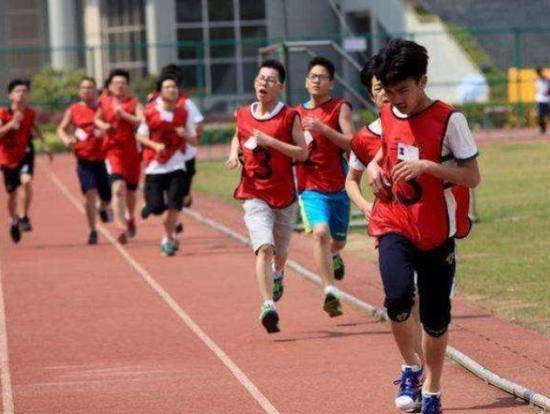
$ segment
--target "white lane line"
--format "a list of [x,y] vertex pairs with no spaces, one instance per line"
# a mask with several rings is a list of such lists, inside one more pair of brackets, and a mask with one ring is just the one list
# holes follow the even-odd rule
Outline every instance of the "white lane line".
[[[252,396],[267,414],[278,414],[279,412],[246,375],[229,357],[198,325],[156,281],[127,251],[124,247],[117,242],[106,228],[102,226],[98,226],[99,230],[103,235],[118,251],[126,260],[140,275],[145,281],[184,322],[194,334],[202,340],[206,345],[222,362],[231,372],[241,384]],[[49,172],[50,178],[58,188],[81,213],[85,214],[84,209],[80,202],[60,180],[55,173]]]
[[3,275],[0,262],[0,375],[2,391],[2,398],[3,414],[13,414],[14,410],[13,393],[12,389],[10,369],[9,365],[8,346],[5,312],[4,294],[2,281]]

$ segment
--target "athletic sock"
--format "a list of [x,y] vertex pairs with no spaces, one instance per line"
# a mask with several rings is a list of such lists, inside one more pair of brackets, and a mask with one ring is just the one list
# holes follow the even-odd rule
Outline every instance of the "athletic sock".
[[330,293],[332,294],[336,294],[337,293],[337,289],[332,285],[329,285],[324,288],[324,294],[326,295]]

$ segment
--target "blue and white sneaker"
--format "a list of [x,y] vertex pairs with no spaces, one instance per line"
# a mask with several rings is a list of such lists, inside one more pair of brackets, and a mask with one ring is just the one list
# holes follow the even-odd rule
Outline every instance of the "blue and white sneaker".
[[405,412],[418,412],[422,404],[422,392],[421,392],[423,377],[423,369],[419,367],[417,368],[403,366],[402,368],[401,379],[395,381],[393,385],[399,385],[399,390],[396,395],[395,403],[396,407]]
[[422,409],[421,414],[442,414],[443,412],[441,406],[441,397],[440,392],[436,394],[422,394]]

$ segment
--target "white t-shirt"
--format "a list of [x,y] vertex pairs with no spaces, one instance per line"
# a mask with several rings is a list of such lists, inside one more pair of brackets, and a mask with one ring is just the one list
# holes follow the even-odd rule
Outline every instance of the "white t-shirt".
[[[365,171],[366,167],[359,159],[353,151],[350,152],[349,167],[359,171]],[[378,118],[374,121],[368,125],[368,130],[369,129],[376,134],[382,135],[382,127],[380,118]]]
[[[204,117],[194,102],[189,99],[186,99],[185,104],[185,108],[188,113],[188,118],[192,123],[192,136],[196,135],[196,124],[204,121]],[[197,154],[197,147],[187,144],[186,148],[185,157],[186,161],[190,160],[195,158]]]
[[[470,130],[465,116],[459,112],[455,112],[450,116],[442,147],[442,158],[444,163],[454,163],[468,160],[474,158],[478,155],[478,149],[473,136]],[[364,171],[365,167],[352,151],[350,156],[350,160],[349,164],[351,168],[360,171]],[[381,124],[378,120],[369,125],[369,128],[378,133],[381,129]],[[396,108],[392,108],[394,113],[398,118],[407,118],[407,116],[401,113]]]
[[550,86],[550,80],[541,79],[537,79],[535,83],[536,92],[535,94],[535,98],[537,103],[549,103],[550,101],[550,96],[548,95],[547,94],[549,90]]
[[[145,170],[145,174],[150,175],[161,174],[165,174],[179,170],[185,170],[185,163],[186,159],[184,154],[178,149],[166,163],[160,163],[156,160],[152,160],[147,166]],[[156,109],[161,115],[162,119],[168,119],[173,118],[172,112],[165,110],[162,106],[162,102],[159,97],[156,102]],[[148,126],[144,120],[140,125],[137,131],[137,134],[145,137],[149,137],[150,131]],[[186,133],[193,136],[194,130],[193,123],[190,116],[188,116],[186,127]]]

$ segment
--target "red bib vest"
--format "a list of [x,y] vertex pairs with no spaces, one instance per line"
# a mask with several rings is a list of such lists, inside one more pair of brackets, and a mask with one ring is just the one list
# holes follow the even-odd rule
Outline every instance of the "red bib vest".
[[[30,108],[26,108],[23,112],[23,117],[17,130],[11,130],[4,135],[0,140],[0,166],[8,168],[16,168],[24,157],[31,137],[31,129],[35,122],[36,112]],[[0,121],[4,126],[14,118],[14,112],[9,108],[0,108]]]
[[257,198],[264,201],[273,208],[278,209],[287,207],[293,203],[296,197],[292,167],[292,159],[273,149],[258,146],[251,150],[244,145],[251,136],[254,129],[259,130],[274,138],[287,143],[293,143],[292,131],[295,117],[299,114],[293,109],[285,106],[275,115],[269,119],[259,120],[254,117],[251,112],[251,105],[237,109],[237,133],[243,157],[243,165],[240,183],[233,194],[236,199],[248,199]]
[[[448,237],[465,237],[470,229],[467,200],[468,188],[447,185],[442,180],[428,174],[423,174],[411,183],[393,183],[391,195],[388,199],[376,199],[369,224],[369,235],[378,237],[391,232],[399,233],[410,240],[414,245],[423,250],[428,250],[443,244]],[[384,106],[381,112],[384,157],[382,167],[387,177],[391,178],[391,170],[399,161],[398,154],[416,148],[420,158],[442,163],[442,146],[448,123],[454,109],[447,104],[437,101],[420,113],[404,119],[395,116],[390,105]]]
[[99,135],[99,131],[94,127],[94,120],[98,107],[90,107],[82,103],[75,103],[69,107],[71,122],[75,129],[76,144],[74,149],[76,157],[83,160],[94,161],[101,161],[105,159],[105,154],[103,150],[103,138]]
[[370,163],[382,145],[382,136],[371,129],[367,126],[364,126],[361,130],[356,133],[351,142],[351,149],[353,152],[365,167]]
[[[111,155],[121,156],[130,152],[137,153],[137,145],[135,137],[134,126],[129,122],[118,117],[115,111],[116,105],[115,97],[110,96],[106,96],[100,100],[100,104],[103,114],[103,120],[111,125],[114,128],[108,132],[104,140],[104,149]],[[134,115],[139,101],[135,98],[129,98],[120,104],[124,111],[130,114]]]
[[153,141],[163,143],[166,149],[159,154],[151,148],[145,147],[143,151],[143,158],[146,164],[149,164],[152,160],[156,160],[162,164],[167,162],[174,154],[177,151],[185,149],[185,139],[176,134],[175,128],[181,127],[185,127],[188,115],[186,110],[180,106],[176,107],[174,111],[169,113],[172,119],[164,119],[158,108],[158,103],[154,101],[146,106],[144,113],[145,121],[149,129],[149,139]]
[[[343,157],[344,151],[329,139],[318,132],[310,132],[314,140],[308,144],[309,156],[308,161],[297,163],[296,168],[298,187],[299,192],[306,190],[314,190],[325,193],[329,193],[342,191],[345,187],[345,179],[346,175],[345,162]],[[341,105],[350,103],[342,99],[333,98],[326,102],[315,108],[308,109],[301,104],[295,107],[302,119],[308,116],[314,117],[318,119],[323,123],[336,131],[341,132],[339,121]]]

